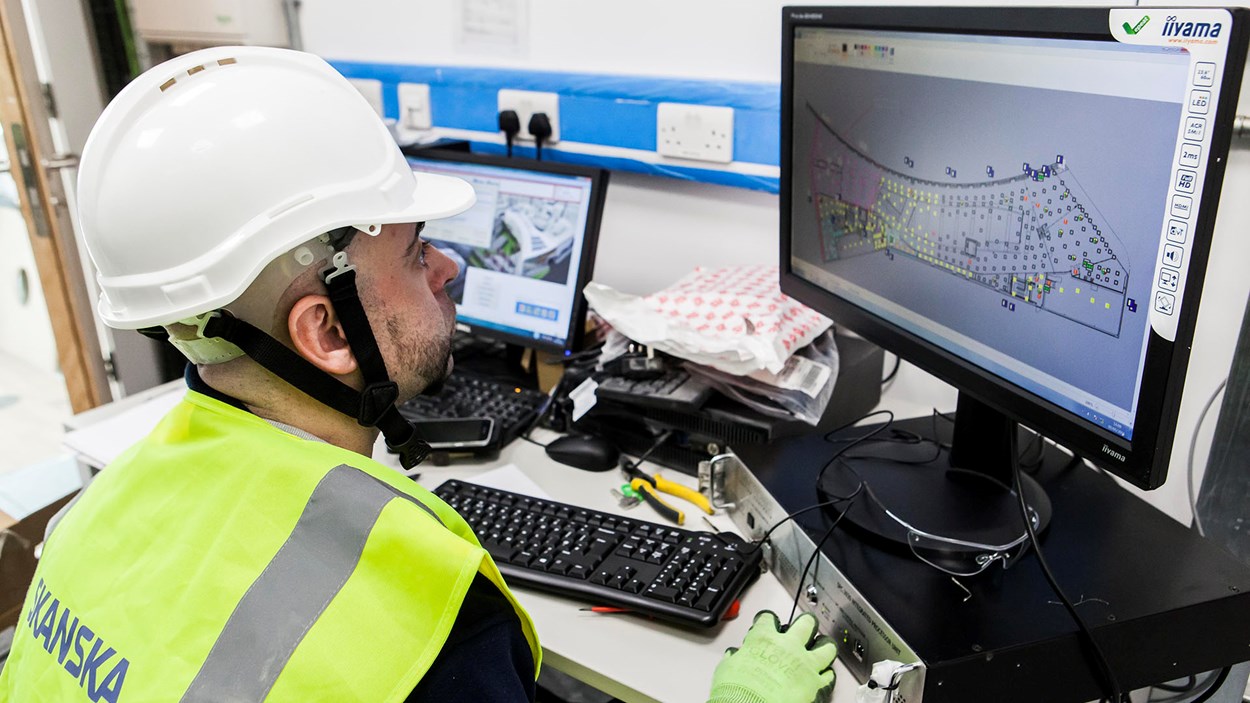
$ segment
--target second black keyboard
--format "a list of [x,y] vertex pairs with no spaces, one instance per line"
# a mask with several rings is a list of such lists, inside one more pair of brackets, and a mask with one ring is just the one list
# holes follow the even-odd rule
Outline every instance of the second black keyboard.
[[579,599],[597,605],[614,606],[686,625],[715,626],[739,594],[759,574],[760,550],[734,535],[690,531],[490,488],[452,479],[433,491],[466,519],[503,574],[511,582]]
[[630,379],[619,376],[609,376],[599,379],[596,394],[599,398],[621,402],[680,410],[698,410],[714,391],[710,383],[683,368],[675,367],[656,378],[642,379]]
[[493,448],[503,447],[532,424],[547,398],[546,394],[468,372],[456,371],[449,376],[438,395],[420,395],[399,406],[400,414],[410,421],[417,422],[426,419],[488,417],[495,419],[499,441]]

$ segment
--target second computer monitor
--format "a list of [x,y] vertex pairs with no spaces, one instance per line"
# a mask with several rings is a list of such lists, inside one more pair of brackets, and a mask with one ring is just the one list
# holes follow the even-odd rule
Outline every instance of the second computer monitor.
[[545,351],[564,352],[578,347],[584,325],[586,304],[581,292],[592,274],[608,174],[600,169],[463,152],[430,150],[408,158],[413,170],[460,177],[473,185],[478,200],[471,209],[455,217],[427,223],[423,236],[458,262],[461,272],[449,289],[457,305],[457,320],[474,334]]

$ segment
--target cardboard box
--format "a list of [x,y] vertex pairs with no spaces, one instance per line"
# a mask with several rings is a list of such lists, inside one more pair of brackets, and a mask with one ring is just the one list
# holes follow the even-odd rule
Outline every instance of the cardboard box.
[[72,494],[59,499],[19,521],[0,511],[0,631],[17,623],[36,568],[35,547],[41,543],[49,520],[72,498]]

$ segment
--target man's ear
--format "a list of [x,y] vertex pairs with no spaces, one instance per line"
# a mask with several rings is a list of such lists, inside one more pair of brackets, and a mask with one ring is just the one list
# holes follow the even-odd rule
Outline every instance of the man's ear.
[[326,295],[305,295],[295,302],[288,316],[288,331],[295,351],[323,371],[335,375],[345,375],[356,371],[358,366],[330,300]]

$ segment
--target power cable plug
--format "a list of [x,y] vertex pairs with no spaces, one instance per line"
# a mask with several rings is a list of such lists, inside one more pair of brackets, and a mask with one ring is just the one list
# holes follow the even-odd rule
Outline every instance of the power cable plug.
[[532,115],[528,125],[528,132],[534,137],[536,144],[536,156],[539,161],[542,157],[542,147],[545,140],[552,136],[553,130],[548,116],[543,112],[537,112]]
[[504,132],[506,141],[507,157],[511,158],[514,139],[516,135],[520,132],[521,127],[518,114],[513,110],[501,110],[498,114],[498,128]]

